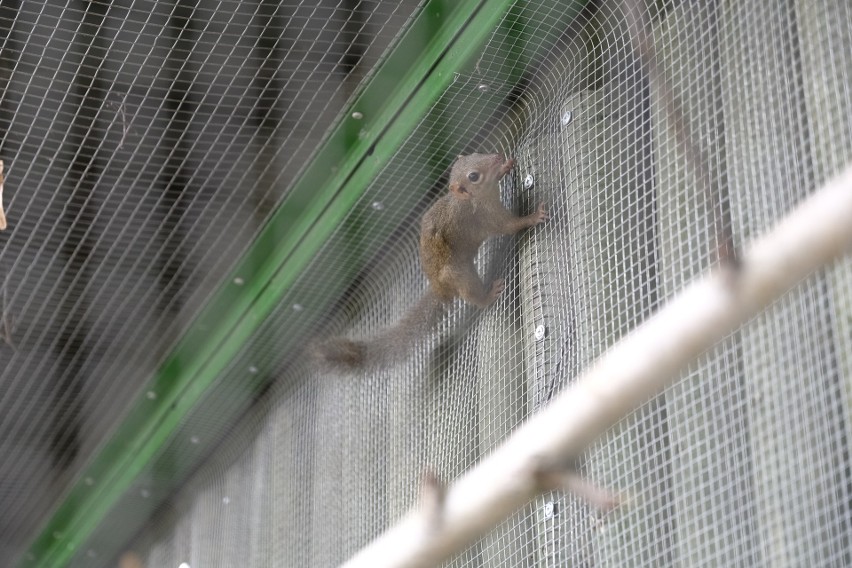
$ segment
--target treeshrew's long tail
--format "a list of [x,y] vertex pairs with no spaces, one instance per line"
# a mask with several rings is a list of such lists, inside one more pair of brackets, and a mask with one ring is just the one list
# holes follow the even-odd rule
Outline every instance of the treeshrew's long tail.
[[354,340],[343,337],[335,337],[315,344],[313,349],[314,355],[320,361],[333,369],[354,371],[377,365],[394,363],[406,358],[416,343],[426,337],[439,324],[446,305],[428,289],[415,305],[395,324],[382,330],[374,336],[361,340]]

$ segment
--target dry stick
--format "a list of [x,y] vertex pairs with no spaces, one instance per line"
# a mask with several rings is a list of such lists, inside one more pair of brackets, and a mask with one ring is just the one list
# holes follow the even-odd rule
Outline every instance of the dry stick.
[[643,9],[638,0],[625,0],[624,5],[632,43],[639,59],[647,71],[651,87],[658,97],[664,113],[671,125],[678,144],[683,149],[686,162],[692,168],[706,204],[710,207],[716,232],[716,259],[729,267],[736,267],[738,263],[730,221],[723,208],[721,188],[714,181],[706,155],[701,151],[696,142],[697,138],[691,129],[680,101],[676,96],[672,85],[661,68],[657,51],[647,32]]
[[620,420],[674,380],[685,367],[788,290],[800,280],[852,250],[852,166],[804,202],[769,233],[751,244],[742,255],[739,277],[732,280],[726,270],[716,270],[689,286],[657,313],[605,353],[578,381],[516,431],[498,450],[447,488],[439,526],[435,526],[435,511],[425,516],[419,507],[344,564],[346,568],[418,567],[435,566],[463,549],[540,493],[540,463],[557,463],[578,454]]

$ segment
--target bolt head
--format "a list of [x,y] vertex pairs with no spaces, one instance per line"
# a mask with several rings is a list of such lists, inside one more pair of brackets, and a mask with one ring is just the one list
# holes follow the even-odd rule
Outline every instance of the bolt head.
[[544,516],[547,520],[556,516],[558,511],[556,503],[552,501],[547,501],[544,506]]

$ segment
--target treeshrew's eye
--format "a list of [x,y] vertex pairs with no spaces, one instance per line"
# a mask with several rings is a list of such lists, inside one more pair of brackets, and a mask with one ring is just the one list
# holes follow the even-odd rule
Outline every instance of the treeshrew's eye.
[[480,175],[478,172],[474,171],[468,174],[468,179],[472,182],[476,182],[480,179]]

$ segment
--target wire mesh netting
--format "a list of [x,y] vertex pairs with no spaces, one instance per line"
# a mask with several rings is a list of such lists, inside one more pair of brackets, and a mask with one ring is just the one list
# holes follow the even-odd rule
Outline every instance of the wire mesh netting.
[[39,525],[163,360],[197,312],[254,237],[346,103],[408,19],[418,3],[338,2],[26,2],[0,5],[2,150],[6,168],[5,199],[10,228],[2,237],[3,320],[15,324],[0,349],[3,364],[0,399],[0,555],[9,562],[34,535]]
[[[461,66],[412,125],[386,159],[366,154],[377,173],[312,259],[193,407],[181,414],[158,450],[72,548],[69,566],[331,566],[340,564],[415,504],[424,467],[448,481],[473,466],[600,355],[714,261],[720,220],[740,246],[763,231],[852,159],[852,11],[844,0],[765,2],[653,2],[644,14],[665,84],[651,81],[634,46],[629,17],[621,2],[540,1],[508,3],[471,65]],[[0,345],[0,556],[36,563],[39,551],[27,550],[75,484],[100,485],[85,469],[136,401],[158,396],[150,380],[271,217],[317,152],[426,3],[353,2],[152,2],[28,2],[2,8],[2,114],[8,231],[2,233],[3,341]],[[582,457],[580,467],[590,479],[628,495],[628,505],[604,515],[568,495],[548,494],[531,503],[449,563],[453,566],[852,566],[852,415],[852,264],[848,260],[803,284],[696,363],[670,388],[629,416]],[[504,202],[523,215],[546,203],[551,219],[527,232],[488,241],[476,261],[485,282],[503,277],[507,290],[484,311],[458,301],[406,352],[357,372],[329,370],[309,357],[311,343],[330,336],[369,337],[401,318],[428,288],[418,260],[419,218],[446,188],[446,170],[456,155],[477,151],[512,155],[518,164],[501,184]],[[709,197],[662,101],[674,96],[715,189]]]

